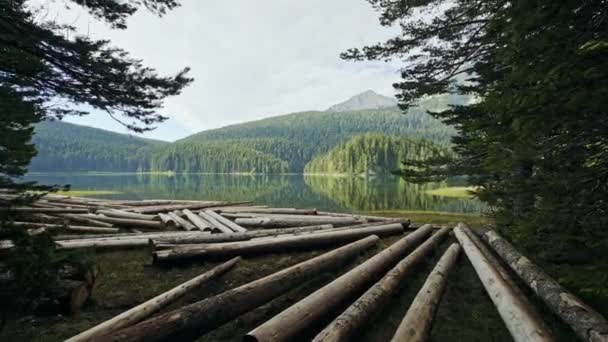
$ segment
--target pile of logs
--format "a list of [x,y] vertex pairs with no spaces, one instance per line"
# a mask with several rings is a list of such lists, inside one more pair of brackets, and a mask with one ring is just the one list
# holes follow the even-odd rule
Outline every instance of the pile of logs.
[[[608,321],[560,285],[493,231],[478,235],[462,223],[453,228],[425,225],[413,228],[407,220],[364,215],[324,212],[311,209],[257,207],[249,202],[230,203],[226,202],[161,200],[121,201],[46,195],[31,205],[0,208],[16,218],[11,224],[34,235],[46,231],[61,231],[53,236],[58,249],[145,247],[150,248],[154,263],[172,263],[187,260],[222,260],[217,266],[178,286],[72,337],[67,341],[160,341],[193,340],[252,310],[256,309],[326,271],[336,271],[387,236],[402,235],[397,241],[365,260],[256,327],[243,337],[244,341],[291,341],[309,337],[316,342],[356,340],[358,333],[377,316],[424,261],[447,239],[451,240],[426,279],[393,335],[392,341],[423,341],[428,340],[436,311],[461,251],[466,255],[511,335],[515,341],[553,341],[554,337],[535,306],[518,284],[525,284],[584,341],[608,341]],[[161,311],[190,291],[238,266],[240,258],[266,253],[279,253],[326,248],[322,254],[226,291],[182,306],[171,305],[171,310]],[[0,249],[10,250],[12,241],[0,241]],[[0,199],[10,199],[10,194],[2,193]]]

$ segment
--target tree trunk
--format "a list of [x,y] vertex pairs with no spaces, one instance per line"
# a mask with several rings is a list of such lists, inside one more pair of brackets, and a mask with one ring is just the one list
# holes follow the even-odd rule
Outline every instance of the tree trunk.
[[100,221],[115,224],[115,225],[132,227],[154,229],[163,229],[164,227],[163,223],[158,221],[131,219],[111,217],[107,217],[102,215],[89,214],[81,215],[83,217],[89,218]]
[[80,342],[87,341],[96,336],[101,336],[132,325],[151,315],[166,306],[180,298],[191,290],[199,287],[203,284],[222,275],[233,267],[240,259],[240,257],[236,257],[216,267],[149,300],[85,331],[65,341],[68,342]]
[[314,338],[315,342],[343,341],[352,340],[355,333],[375,316],[388,301],[402,283],[405,277],[410,274],[419,263],[423,261],[450,232],[450,228],[444,228],[433,235],[402,260],[352,304],[339,316]]
[[509,266],[534,292],[537,296],[541,298],[550,309],[573,329],[582,340],[591,342],[608,341],[608,321],[601,315],[563,287],[540,268],[519,252],[509,243],[495,232],[491,230],[482,235],[486,241]]
[[131,212],[124,211],[124,210],[111,209],[109,210],[97,210],[96,213],[99,214],[104,215],[108,217],[112,217],[128,219],[156,221],[159,219],[158,215],[150,215],[142,214]]
[[223,233],[234,233],[234,231],[228,227],[224,226],[222,223],[218,221],[212,216],[203,211],[202,211],[197,214],[212,225],[214,229],[219,231]]
[[115,233],[119,231],[119,228],[109,228],[97,227],[81,226],[71,225],[53,224],[43,223],[21,222],[11,222],[8,224],[17,227],[43,228],[48,229],[64,229],[72,231],[86,232],[99,233]]
[[167,214],[163,213],[158,213],[158,215],[161,221],[164,225],[166,229],[175,230],[177,230],[178,226],[178,224],[174,219],[173,217]]
[[188,209],[186,209],[182,210],[183,213],[197,228],[202,231],[212,231],[213,229],[213,225],[208,222]]
[[128,210],[135,212],[140,213],[150,213],[167,212],[177,210],[190,209],[190,210],[211,208],[216,207],[222,206],[226,206],[238,204],[245,204],[252,203],[249,201],[242,202],[236,202],[232,203],[220,202],[213,202],[190,204],[165,205],[163,206],[140,207]]
[[370,236],[269,275],[220,294],[157,316],[130,327],[99,338],[95,341],[171,341],[190,340],[216,328],[237,317],[275,298],[308,280],[315,275],[340,266],[360,253],[370,248],[380,240],[377,236]]
[[382,276],[400,258],[430,234],[432,229],[429,225],[415,231],[333,281],[285,310],[247,334],[244,340],[251,341],[291,341],[295,339],[315,322],[337,308],[342,303],[358,295],[373,282]]
[[45,208],[23,207],[0,207],[0,212],[16,212],[39,213],[88,213],[89,209],[62,208]]
[[398,328],[391,341],[394,342],[424,342],[428,340],[433,322],[436,310],[440,302],[447,283],[447,278],[451,269],[456,262],[461,247],[457,243],[453,243],[448,249],[441,258],[433,269],[422,287],[414,299]]
[[[397,218],[393,218],[376,216],[367,215],[351,214],[345,213],[325,212],[321,211],[317,214],[323,216],[331,216],[350,217],[354,217],[360,219],[365,219],[365,220],[377,222],[378,221],[399,221],[404,219]],[[409,220],[405,220],[408,221],[409,223]]]
[[76,214],[57,214],[59,218],[69,222],[71,220],[73,221],[85,223],[94,226],[104,227],[108,228],[112,228],[113,224],[96,220],[78,215]]
[[220,223],[235,232],[245,232],[248,230],[231,221],[230,220],[223,217],[217,213],[211,210],[205,210],[205,213],[217,220]]
[[307,215],[316,215],[317,213],[316,209],[306,209],[284,208],[262,208],[244,207],[242,208],[230,208],[218,209],[222,213],[237,213],[244,212],[248,213],[269,214]]
[[187,231],[190,231],[196,229],[196,226],[192,224],[192,223],[182,218],[182,214],[180,211],[176,210],[177,211],[170,212],[166,214],[174,220],[177,224],[177,226],[182,228]]
[[461,227],[467,227],[460,223],[454,230],[455,235],[473,266],[490,298],[493,302],[511,335],[516,342],[529,341],[553,341],[550,332],[545,330],[544,323],[537,320],[538,314],[532,314],[528,311],[529,307],[516,295],[514,291],[498,272],[489,262],[471,240]]
[[155,251],[153,255],[155,263],[160,262],[167,262],[177,260],[214,257],[221,257],[223,258],[238,255],[243,255],[266,252],[274,252],[283,250],[304,249],[315,249],[348,242],[356,240],[371,235],[393,235],[403,233],[403,227],[399,224],[390,225],[324,233],[316,233],[298,236],[281,237],[256,241],[233,242],[209,244],[181,245],[172,249],[161,250]]
[[235,223],[240,225],[252,227],[292,227],[303,226],[313,224],[332,224],[335,226],[354,224],[358,221],[354,218],[348,217],[325,217],[321,219],[292,218],[286,217],[282,217],[278,218],[236,218]]

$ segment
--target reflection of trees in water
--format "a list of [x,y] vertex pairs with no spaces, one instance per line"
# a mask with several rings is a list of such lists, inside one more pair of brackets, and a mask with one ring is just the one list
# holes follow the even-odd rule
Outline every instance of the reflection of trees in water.
[[387,177],[368,179],[351,177],[305,176],[305,181],[314,191],[325,194],[342,206],[356,210],[378,210],[393,209],[462,212],[479,212],[484,208],[483,204],[476,200],[451,198],[427,195],[426,191],[442,187],[448,186],[446,182],[441,183],[417,184],[408,183],[398,177]]
[[442,183],[420,185],[410,184],[397,177],[385,177],[374,179],[322,176],[278,175],[235,175],[177,174],[173,175],[127,174],[89,175],[81,174],[30,175],[27,180],[37,180],[44,184],[71,184],[73,189],[88,190],[119,190],[120,194],[104,196],[104,198],[127,199],[189,199],[237,201],[252,200],[257,203],[281,207],[312,207],[328,210],[379,210],[390,209],[423,210],[459,212],[480,212],[484,206],[478,201],[463,199],[455,199],[426,195],[425,191],[447,185]]

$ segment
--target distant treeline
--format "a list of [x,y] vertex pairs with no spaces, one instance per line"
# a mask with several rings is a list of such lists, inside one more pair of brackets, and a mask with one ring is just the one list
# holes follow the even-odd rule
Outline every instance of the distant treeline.
[[[397,169],[404,157],[416,159],[425,157],[439,149],[434,143],[441,145],[447,144],[454,130],[438,121],[421,109],[412,109],[405,115],[396,108],[344,112],[306,112],[270,118],[202,132],[173,143],[168,143],[134,137],[93,128],[58,122],[46,122],[38,125],[35,140],[39,153],[31,164],[30,171],[117,171],[215,173],[273,173],[328,172],[353,173],[366,172],[370,167],[376,172]],[[396,137],[384,137],[380,134],[356,136],[371,132],[379,132]]]

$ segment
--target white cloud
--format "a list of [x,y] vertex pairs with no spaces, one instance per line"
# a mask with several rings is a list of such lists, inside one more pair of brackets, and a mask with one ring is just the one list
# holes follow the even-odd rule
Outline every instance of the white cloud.
[[[365,62],[361,63],[339,60],[339,53],[348,48],[376,42],[391,36],[393,32],[379,26],[376,14],[365,0],[267,0],[191,1],[184,0],[182,6],[160,19],[142,10],[128,21],[129,28],[123,31],[111,30],[104,24],[91,19],[82,9],[63,10],[55,9],[66,22],[74,23],[83,32],[97,38],[109,38],[114,45],[124,48],[164,74],[176,72],[185,66],[190,66],[195,82],[179,96],[168,100],[162,113],[171,117],[171,121],[145,136],[171,140],[202,130],[264,117],[311,109],[324,109],[368,88],[387,95],[393,94],[391,84],[399,79],[395,64]],[[124,132],[100,113],[86,118],[75,118],[71,121]]]

